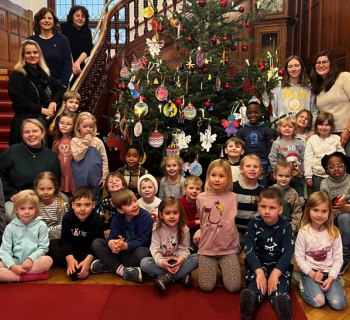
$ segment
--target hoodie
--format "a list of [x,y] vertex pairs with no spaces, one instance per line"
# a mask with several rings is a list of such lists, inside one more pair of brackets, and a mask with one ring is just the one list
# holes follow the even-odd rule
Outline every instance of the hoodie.
[[239,130],[236,136],[245,142],[245,155],[254,154],[260,157],[262,164],[268,164],[268,158],[273,141],[274,141],[271,129],[263,122],[261,122],[256,126],[252,126],[248,123],[245,123],[245,126],[240,129]]
[[199,227],[196,224],[196,220],[199,220],[199,213],[198,213],[196,205],[192,206],[186,201],[186,195],[183,195],[179,200],[182,206],[184,212],[187,218],[187,225],[189,229],[195,228]]
[[39,258],[48,252],[49,242],[47,226],[41,217],[38,217],[27,225],[24,224],[17,218],[11,221],[7,226],[4,233],[0,250],[0,260],[9,268],[15,264],[22,265],[25,260],[29,258],[34,262]]

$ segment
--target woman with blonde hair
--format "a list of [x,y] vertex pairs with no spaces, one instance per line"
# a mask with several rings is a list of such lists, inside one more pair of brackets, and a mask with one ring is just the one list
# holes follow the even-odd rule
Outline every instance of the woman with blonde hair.
[[9,94],[15,114],[11,126],[9,145],[11,145],[22,142],[22,135],[20,130],[23,120],[31,118],[37,119],[42,123],[45,128],[48,128],[49,122],[46,118],[52,118],[57,107],[61,102],[65,89],[58,80],[51,76],[39,45],[34,40],[26,40],[21,44],[19,60],[15,67],[15,71],[11,75],[8,86],[8,90]]

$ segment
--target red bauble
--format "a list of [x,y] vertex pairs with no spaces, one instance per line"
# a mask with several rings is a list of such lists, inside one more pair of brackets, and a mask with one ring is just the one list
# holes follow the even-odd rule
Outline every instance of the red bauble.
[[285,72],[283,71],[285,70],[281,69],[278,71],[278,75],[281,77],[283,77]]
[[180,27],[179,31],[181,32],[179,33],[183,33],[184,32],[184,28]]
[[121,84],[118,84],[118,88],[119,90],[123,87],[122,86]]
[[222,0],[220,3],[221,8],[222,7],[226,7],[227,5],[227,1],[226,0]]
[[222,39],[224,41],[228,41],[229,40],[228,36],[224,35]]
[[178,100],[177,98],[175,102],[176,106],[180,106],[182,103],[182,99],[178,98]]
[[204,104],[205,108],[209,109],[211,106],[211,102],[210,101],[206,101]]
[[178,68],[178,70],[184,70],[184,66],[181,64]]
[[187,37],[186,41],[187,39],[187,42],[191,43],[193,40],[194,39],[190,36],[188,37]]
[[158,33],[162,33],[164,31],[164,27],[160,26],[158,26],[157,29]]
[[142,101],[145,102],[147,101],[146,97],[142,95],[141,98]]
[[244,8],[243,6],[240,6],[238,10],[240,13],[243,13],[245,9]]
[[229,61],[230,61],[228,57],[225,58],[225,63],[229,63]]
[[216,44],[217,42],[217,38],[215,35],[211,40],[212,45],[213,44]]
[[125,84],[121,84],[121,90],[124,90],[122,91],[126,90],[127,86]]
[[248,28],[252,25],[251,24],[250,22],[246,22],[245,26]]
[[263,18],[264,17],[264,13],[263,15],[262,13],[258,15],[259,18]]
[[225,89],[229,89],[230,88],[230,84],[226,83],[224,86]]
[[261,70],[262,69],[266,66],[265,65],[261,60],[258,64],[258,66]]
[[228,52],[230,50],[227,48],[225,48],[225,52]]
[[204,65],[200,66],[197,66],[197,67],[199,71],[203,71],[205,67]]
[[169,33],[164,34],[167,36],[169,36]]
[[174,51],[178,51],[179,50],[179,46],[178,45],[174,45],[173,48]]
[[146,60],[142,62],[144,63],[143,64],[146,66],[150,65],[148,64],[150,63]]
[[236,51],[237,48],[234,44],[231,48],[232,51]]
[[242,47],[242,51],[247,51],[248,50],[248,46],[247,45],[243,45]]
[[206,1],[204,0],[199,0],[198,5],[203,8],[204,7],[206,6]]

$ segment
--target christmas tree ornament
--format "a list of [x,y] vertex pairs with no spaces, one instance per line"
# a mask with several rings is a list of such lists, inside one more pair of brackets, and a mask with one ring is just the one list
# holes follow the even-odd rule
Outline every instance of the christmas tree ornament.
[[144,164],[146,160],[146,153],[144,152],[143,143],[143,137],[139,139],[139,143],[142,157],[140,161],[138,162],[140,166],[141,165]]
[[285,74],[283,69],[279,69],[281,70],[278,70],[278,76],[283,77],[284,75]]
[[121,116],[119,111],[118,109],[115,115],[115,120],[116,122],[120,122]]
[[223,148],[221,148],[221,150],[220,157],[223,158],[224,157]]
[[218,39],[215,35],[212,39],[211,37],[211,43],[213,44],[217,44]]
[[232,64],[230,68],[230,78],[234,78],[236,75],[236,68],[234,64]]
[[225,89],[229,89],[230,88],[230,84],[226,83],[224,86]]
[[183,33],[184,32],[184,28],[180,27],[179,29],[180,33]]
[[243,83],[243,89],[245,92],[249,92],[251,85],[250,81],[248,76],[247,76]]
[[142,131],[142,125],[140,120],[139,120],[134,127],[134,133],[135,137],[139,137],[141,135]]
[[145,116],[148,112],[149,108],[147,104],[144,102],[143,102],[141,98],[140,98],[138,103],[135,104],[134,109],[135,114],[139,116],[139,119],[141,116]]
[[107,137],[103,137],[103,141],[105,142],[109,149],[109,151],[112,151],[114,149],[116,151],[118,150],[116,146],[116,142],[117,142],[115,135],[113,132],[110,132]]
[[174,143],[173,143],[169,145],[166,151],[166,154],[169,155],[171,154],[176,155],[180,155],[180,150],[179,146],[178,146]]
[[243,6],[240,6],[238,10],[240,13],[243,13],[245,9],[244,8]]
[[234,44],[231,48],[231,51],[236,51],[237,48]]
[[209,124],[207,130],[206,128],[204,135],[201,131],[200,136],[200,142],[202,142],[201,147],[202,145],[202,150],[206,150],[208,153],[212,145],[212,143],[216,140],[217,134],[212,134],[210,125]]
[[178,68],[179,72],[180,71],[184,70],[184,66],[181,64]]
[[120,121],[120,131],[121,129],[123,139],[125,138],[123,137],[125,134],[127,127],[127,121],[125,117]]
[[146,97],[142,95],[141,98],[142,101],[145,102],[147,101]]
[[261,13],[257,16],[260,18],[263,18],[264,16],[265,15]]
[[180,98],[178,98],[178,100],[177,98],[175,102],[176,106],[178,106],[179,107],[182,103],[182,99]]
[[216,91],[220,91],[221,89],[221,81],[218,75],[216,79],[216,83],[215,87]]
[[157,28],[157,32],[160,33],[162,33],[164,30],[164,26],[163,28],[160,24]]
[[199,69],[199,67],[203,67],[205,62],[205,57],[203,52],[199,50],[198,52],[197,50],[196,57],[196,63],[198,67]]
[[222,0],[220,3],[221,8],[222,7],[226,7],[227,5],[227,1],[226,0]]
[[260,61],[258,64],[258,67],[261,69],[263,69],[265,66],[264,62]]
[[192,43],[193,39],[190,35],[189,38],[188,36],[186,40],[188,43]]
[[140,60],[138,59],[134,56],[131,63],[131,68],[133,71],[137,73],[140,69],[141,68],[140,64]]
[[190,120],[194,119],[196,115],[197,112],[195,108],[191,103],[190,101],[189,104],[185,107],[184,111],[184,115],[185,119]]
[[146,7],[148,8],[143,9],[142,13],[143,17],[148,19],[152,17],[154,13],[154,11],[151,6]]
[[153,84],[158,84],[159,83],[157,78],[155,78]]
[[178,78],[176,82],[175,81],[175,86],[176,88],[180,88],[181,87],[181,83],[179,75],[178,74]]
[[[230,137],[231,133],[234,137],[238,131],[235,125],[239,123],[235,123],[236,118],[235,115],[235,111],[238,105],[234,105],[232,109],[231,114],[229,115],[227,120],[225,119],[224,118],[221,122],[221,124],[225,129],[226,127],[225,132],[227,133],[227,137]],[[236,106],[236,108],[234,107]]]
[[242,47],[242,51],[246,52],[248,50],[248,46],[247,45],[243,45]]
[[239,30],[240,29],[244,26],[240,23],[238,25]]
[[155,94],[156,98],[160,101],[165,101],[167,99],[168,95],[168,90],[164,85],[165,79],[165,75],[162,82],[162,83],[156,90]]
[[146,41],[147,46],[149,51],[152,56],[153,58],[154,56],[155,55],[159,55],[160,51],[160,50],[164,45],[164,40],[160,40],[155,36],[151,39],[147,38]]
[[246,22],[245,26],[248,28],[252,25],[251,24],[250,22]]
[[265,107],[268,108],[268,107],[270,103],[269,95],[267,94],[266,87],[266,81],[264,81],[264,89],[265,89],[262,95],[262,102]]
[[198,5],[203,8],[204,7],[206,6],[206,1],[204,0],[199,0]]
[[177,143],[177,144],[181,151],[181,149],[186,149],[188,148],[188,144],[191,140],[191,135],[186,135],[184,131],[181,131],[176,133],[174,138]]
[[174,104],[170,99],[166,105],[164,105],[163,110],[164,115],[166,115],[168,117],[174,117],[177,113],[177,108],[175,104]]
[[121,86],[121,90],[124,91],[125,91],[127,87],[126,84],[122,83]]
[[179,50],[179,46],[178,45],[175,45],[174,44],[173,49],[175,52]]
[[224,59],[225,63],[229,63],[230,59],[229,61],[229,57],[227,57]]
[[171,27],[175,28],[179,26],[180,23],[179,20],[177,20],[173,18],[172,17],[169,21],[169,22],[171,26]]
[[212,108],[211,107],[212,105],[210,101],[209,100],[205,102],[204,105],[206,109]]
[[[230,38],[226,35],[224,35],[222,39],[224,41],[228,41],[229,39]],[[225,0],[225,2],[226,2],[226,1]]]
[[120,160],[125,163],[126,163],[125,159],[126,153],[126,149],[124,149],[126,148],[122,149],[119,155]]
[[157,131],[158,122],[155,129],[155,131],[149,136],[148,141],[149,145],[154,148],[160,148],[164,141],[164,138],[162,134]]
[[191,175],[201,176],[199,175],[201,175],[203,171],[202,167],[199,163],[198,160],[198,156],[197,159],[189,165],[188,170]]
[[120,74],[121,78],[125,78],[129,79],[131,77],[131,73],[125,65],[126,64],[123,64],[121,69]]

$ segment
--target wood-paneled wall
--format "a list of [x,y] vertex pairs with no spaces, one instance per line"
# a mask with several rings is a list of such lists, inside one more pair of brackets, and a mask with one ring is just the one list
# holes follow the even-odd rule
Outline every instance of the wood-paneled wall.
[[298,53],[301,57],[310,71],[314,57],[319,51],[328,49],[332,51],[337,60],[340,71],[350,71],[350,0],[299,0],[299,22]]
[[33,12],[29,10],[25,10],[21,7],[7,0],[0,0],[0,68],[13,68],[18,61],[21,43],[30,35],[33,33],[32,25],[33,19]]

